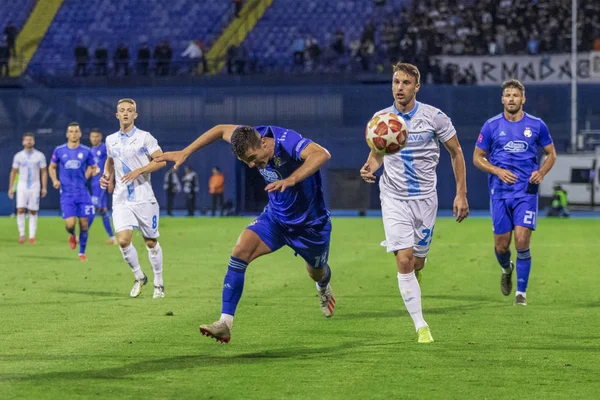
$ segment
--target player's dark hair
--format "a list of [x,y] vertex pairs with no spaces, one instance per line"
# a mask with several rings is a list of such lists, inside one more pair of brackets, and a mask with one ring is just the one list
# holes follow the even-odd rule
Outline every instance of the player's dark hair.
[[393,71],[394,73],[400,71],[406,74],[415,78],[416,79],[416,83],[419,84],[420,82],[420,73],[418,68],[414,65],[409,63],[399,62],[393,66]]
[[249,126],[238,126],[232,134],[231,141],[231,145],[233,153],[239,158],[242,158],[250,148],[256,148],[260,147],[261,143],[261,136],[253,127]]
[[68,127],[80,127],[80,124],[78,122],[74,121],[70,123],[69,122]]
[[27,132],[23,134],[23,138],[28,137],[34,138],[35,140],[35,136],[34,134],[30,132]]
[[102,133],[99,128],[92,128],[90,132],[90,134],[93,133],[97,133],[101,135],[102,135]]
[[521,91],[522,95],[525,95],[525,88],[523,84],[517,79],[509,79],[511,80],[507,80],[502,84],[501,89],[502,87],[502,93],[504,93],[504,90],[508,88],[513,88],[517,89]]

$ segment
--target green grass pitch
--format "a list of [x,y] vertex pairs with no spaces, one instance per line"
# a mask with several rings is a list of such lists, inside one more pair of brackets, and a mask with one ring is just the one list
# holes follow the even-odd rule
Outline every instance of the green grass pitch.
[[[334,219],[330,263],[333,273],[332,285],[338,304],[334,318],[325,319],[320,312],[313,282],[308,277],[301,261],[287,248],[258,260],[248,268],[245,290],[236,317],[230,345],[222,345],[199,334],[198,324],[214,322],[220,315],[221,286],[231,248],[249,219],[162,219],[160,227],[164,259],[165,299],[153,300],[150,284],[136,300],[128,297],[134,279],[117,247],[105,245],[106,236],[98,220],[90,233],[87,264],[78,261],[76,251],[69,250],[62,220],[55,218],[40,218],[37,244],[18,245],[15,219],[0,218],[0,399],[72,398],[167,399],[534,399],[597,399],[600,392],[600,290],[600,219],[540,220],[532,244],[533,263],[527,307],[513,306],[513,297],[502,297],[499,288],[500,269],[494,258],[490,220],[473,218],[459,225],[450,219],[438,219],[422,286],[424,314],[436,341],[428,345],[417,345],[413,325],[398,292],[395,261],[380,245],[384,231],[379,218]],[[133,236],[143,269],[152,281],[152,274],[141,236]]]

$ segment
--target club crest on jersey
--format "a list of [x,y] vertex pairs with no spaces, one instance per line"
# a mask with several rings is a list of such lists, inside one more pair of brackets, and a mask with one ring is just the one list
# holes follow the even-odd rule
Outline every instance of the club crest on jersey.
[[101,155],[101,151],[98,150],[97,153],[98,157],[99,156]]
[[273,159],[273,163],[274,163],[276,167],[280,167],[284,164],[283,163],[280,157],[276,156]]
[[259,171],[264,178],[268,183],[272,183],[282,179],[281,175],[278,171],[274,170],[266,169],[259,169]]
[[524,136],[528,138],[532,136],[532,132],[530,128],[528,126],[524,131]]
[[82,159],[83,157],[83,153],[78,153],[77,158]]

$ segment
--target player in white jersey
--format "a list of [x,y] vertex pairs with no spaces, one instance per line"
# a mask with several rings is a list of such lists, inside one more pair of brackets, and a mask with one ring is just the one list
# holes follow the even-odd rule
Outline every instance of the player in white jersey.
[[138,116],[135,100],[125,98],[118,101],[116,116],[120,123],[120,131],[106,137],[107,160],[100,184],[106,189],[115,177],[115,186],[113,194],[113,222],[118,242],[124,259],[130,266],[135,277],[134,285],[130,293],[131,298],[139,296],[142,288],[147,282],[147,278],[141,269],[136,250],[132,243],[133,228],[139,229],[143,235],[154,274],[154,298],[164,297],[164,286],[162,276],[163,255],[161,247],[158,242],[159,206],[154,194],[151,184],[150,174],[164,167],[166,163],[152,161],[163,153],[156,140],[151,134],[136,127],[134,123]]
[[17,185],[16,197],[17,215],[17,222],[19,234],[19,243],[25,243],[25,211],[29,210],[29,241],[34,244],[36,231],[40,197],[45,197],[47,193],[47,186],[48,174],[46,158],[42,153],[34,148],[35,142],[33,133],[24,133],[22,144],[24,149],[16,154],[13,159],[12,168],[10,173],[9,192],[9,198],[13,199],[14,193],[11,189],[17,173],[19,174],[19,179]]
[[375,183],[375,172],[385,163],[385,168],[379,184],[387,251],[395,254],[398,271],[398,285],[406,307],[412,318],[418,334],[418,342],[423,343],[433,342],[429,328],[423,317],[421,303],[420,277],[432,239],[438,206],[436,187],[437,180],[436,169],[440,157],[439,140],[443,143],[450,154],[456,182],[456,195],[453,206],[455,218],[459,223],[468,216],[469,209],[466,194],[466,171],[463,153],[450,118],[437,108],[416,101],[416,94],[420,87],[420,73],[416,66],[406,63],[397,63],[394,67],[392,86],[394,101],[393,105],[376,113],[395,113],[405,120],[409,129],[409,137],[407,145],[398,153],[386,156],[378,155],[372,151],[360,172],[361,176],[366,182]]

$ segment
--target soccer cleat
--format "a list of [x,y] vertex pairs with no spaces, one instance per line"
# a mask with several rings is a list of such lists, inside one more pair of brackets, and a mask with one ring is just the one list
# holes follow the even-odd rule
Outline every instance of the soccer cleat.
[[25,242],[25,238],[24,236],[20,236],[19,241],[20,244],[24,244]]
[[416,270],[415,268],[414,273],[416,278],[420,286],[422,279],[422,270]]
[[513,284],[512,281],[512,274],[514,270],[514,265],[512,261],[510,263],[511,269],[510,273],[507,274],[503,272],[502,273],[500,287],[501,285],[501,291],[503,295],[508,296],[512,291]]
[[85,254],[79,254],[79,260],[83,262],[87,262],[88,260]]
[[225,321],[220,320],[208,325],[200,325],[199,329],[201,334],[208,337],[215,338],[217,342],[224,343],[229,343],[231,335],[230,330]]
[[335,297],[332,292],[330,284],[323,290],[317,283],[317,288],[319,296],[320,306],[322,312],[325,317],[329,318],[333,316],[336,303]]
[[29,242],[32,244],[35,244],[36,242],[35,238],[29,238]]
[[132,290],[131,288],[130,296],[134,298],[139,296],[141,292],[142,288],[142,286],[146,285],[148,281],[147,276],[146,278],[145,274],[143,278],[139,280],[135,280],[134,283]]
[[154,290],[153,297],[154,299],[159,298],[164,298],[165,296],[164,290],[164,286],[154,286]]
[[423,328],[418,329],[417,333],[418,335],[418,343],[431,343],[435,341],[432,337],[429,327],[421,327]]
[[69,235],[69,245],[71,249],[75,249],[76,245],[76,237],[73,235]]
[[521,294],[517,294],[515,300],[515,305],[527,306],[525,305],[527,305],[526,298],[526,297]]

